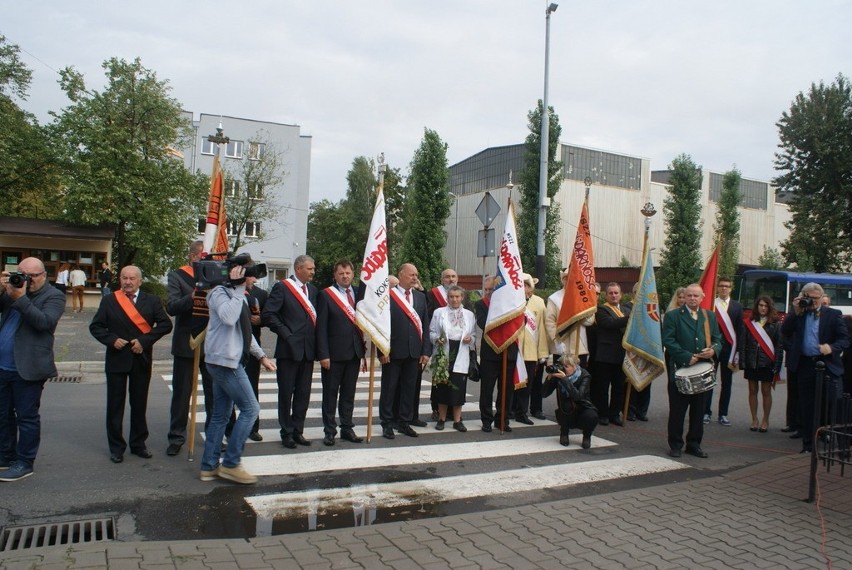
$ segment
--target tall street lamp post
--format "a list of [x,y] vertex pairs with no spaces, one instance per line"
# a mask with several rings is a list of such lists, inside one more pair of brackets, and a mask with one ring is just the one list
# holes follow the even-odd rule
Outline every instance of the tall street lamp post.
[[548,101],[549,67],[550,16],[559,6],[555,3],[550,3],[546,10],[545,64],[544,71],[544,87],[540,134],[541,141],[540,152],[539,208],[538,225],[536,267],[536,274],[541,283],[545,283],[545,232],[548,203],[547,190],[549,163],[549,114]]

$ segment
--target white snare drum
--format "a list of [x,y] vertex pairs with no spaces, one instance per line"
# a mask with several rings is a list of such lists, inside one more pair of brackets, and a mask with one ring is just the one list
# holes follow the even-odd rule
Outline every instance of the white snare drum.
[[713,365],[710,362],[702,361],[690,366],[681,368],[676,370],[674,374],[675,383],[679,392],[686,395],[691,395],[703,393],[714,388],[716,384],[716,378]]

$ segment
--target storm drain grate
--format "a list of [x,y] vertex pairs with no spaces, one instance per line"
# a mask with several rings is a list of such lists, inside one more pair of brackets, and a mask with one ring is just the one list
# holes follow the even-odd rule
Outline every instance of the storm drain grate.
[[76,544],[83,544],[115,540],[115,525],[112,517],[95,519],[71,521],[59,523],[50,523],[38,525],[12,526],[5,527],[0,538],[0,552],[16,551],[49,546]]
[[80,383],[82,379],[82,376],[56,376],[58,377],[49,378],[47,382],[60,383]]

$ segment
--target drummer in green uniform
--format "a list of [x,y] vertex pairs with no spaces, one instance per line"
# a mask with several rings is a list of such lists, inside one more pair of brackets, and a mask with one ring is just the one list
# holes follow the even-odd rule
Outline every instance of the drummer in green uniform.
[[703,436],[703,417],[706,392],[687,394],[681,393],[676,385],[675,378],[676,370],[703,362],[712,363],[721,350],[721,334],[713,313],[699,307],[705,295],[700,285],[693,283],[686,288],[686,302],[673,312],[667,313],[663,323],[662,340],[667,352],[668,384],[669,406],[668,433],[669,453],[670,457],[681,457],[684,446],[683,425],[687,409],[689,410],[689,428],[686,438],[685,452],[703,459],[709,456],[701,447]]

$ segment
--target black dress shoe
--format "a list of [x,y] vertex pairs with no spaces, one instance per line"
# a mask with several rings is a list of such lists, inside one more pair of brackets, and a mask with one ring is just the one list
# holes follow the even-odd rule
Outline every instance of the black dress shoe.
[[110,456],[110,460],[114,463],[118,464],[123,462],[123,454],[111,454]]
[[146,448],[142,448],[142,449],[131,451],[131,453],[141,458],[148,459],[149,459],[153,456],[151,452]]
[[312,445],[310,441],[304,438],[304,436],[300,433],[295,433],[292,437],[293,441],[298,444],[304,446],[308,446]]
[[798,439],[802,438],[802,434],[799,432],[797,431],[788,437],[791,439]]
[[637,418],[635,414],[628,414],[627,419],[630,422],[636,421]]
[[330,447],[335,445],[335,440],[334,436],[330,434],[326,434],[323,439],[323,444]]
[[511,432],[513,431],[511,426],[507,424],[502,428],[502,430],[500,431],[507,432]]
[[682,451],[679,449],[670,449],[669,453],[668,453],[670,457],[676,458],[680,458],[682,455]]
[[534,425],[534,422],[526,415],[520,415],[516,416],[515,421],[519,422],[526,425]]
[[167,448],[166,452],[168,456],[174,456],[178,455],[183,445],[179,444],[170,444]]
[[355,432],[351,430],[342,430],[341,435],[341,439],[349,441],[353,443],[362,443],[363,439],[355,434]]
[[599,424],[604,426],[609,425],[609,418],[605,417],[600,417],[599,420]]
[[410,437],[418,437],[418,433],[411,428],[408,424],[400,424],[398,429],[399,433],[406,435]]
[[383,428],[383,432],[382,434],[384,438],[390,439],[394,439],[395,435],[393,429],[390,427],[385,427]]
[[481,429],[483,430],[481,431],[488,433],[492,432],[492,428],[491,424],[483,424]]
[[293,437],[288,435],[282,437],[282,444],[285,448],[292,449],[296,448],[296,443],[293,438]]
[[786,426],[780,430],[781,432],[788,433],[796,432],[798,428],[797,428],[790,426]]
[[591,436],[589,435],[584,435],[582,439],[581,447],[584,449],[590,449],[591,445]]
[[545,420],[546,416],[540,411],[536,411],[538,412],[532,412],[531,415],[534,418],[541,420]]
[[566,447],[570,445],[569,437],[566,433],[565,435],[560,435],[559,441],[560,445],[564,446]]
[[699,458],[708,458],[708,454],[700,448],[687,448],[686,451],[687,454],[692,455]]
[[256,432],[251,432],[249,435],[249,439],[255,442],[258,442],[263,441],[263,437],[260,433],[255,431]]
[[414,419],[409,422],[409,425],[417,427],[426,427],[427,423],[426,422],[419,419]]
[[609,423],[620,427],[623,427],[624,423],[620,418],[621,417],[613,417],[609,418]]
[[637,415],[636,418],[640,421],[644,422],[648,422],[649,420],[650,419],[646,416],[648,415]]

